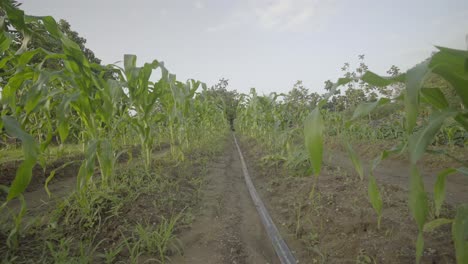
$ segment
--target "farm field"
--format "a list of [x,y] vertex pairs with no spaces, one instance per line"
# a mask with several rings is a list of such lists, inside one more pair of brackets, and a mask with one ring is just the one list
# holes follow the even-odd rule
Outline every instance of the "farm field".
[[229,89],[229,80],[223,79],[211,86],[195,79],[181,80],[160,60],[143,63],[135,55],[125,54],[121,63],[105,65],[85,46],[85,42],[64,20],[56,21],[52,16],[32,16],[25,13],[16,1],[0,0],[0,263],[351,263],[468,263],[468,51],[441,47],[428,58],[405,72],[393,66],[386,77],[369,70],[361,54],[356,69],[347,64],[342,69],[343,76],[334,82],[327,80],[323,94],[311,92],[299,80],[288,93],[259,94],[254,87],[246,94]]
[[[374,263],[414,263],[414,241],[417,231],[407,207],[407,180],[408,168],[398,160],[388,160],[376,172],[376,176],[379,181],[384,204],[382,227],[378,230],[374,213],[367,199],[367,182],[360,181],[351,162],[344,152],[337,151],[329,154],[324,163],[324,168],[316,187],[318,192],[315,199],[311,201],[309,197],[310,188],[313,184],[313,178],[290,176],[292,172],[286,171],[270,164],[262,164],[262,157],[266,154],[253,140],[246,140],[246,146],[256,184],[265,200],[269,210],[282,228],[285,237],[299,259],[308,259],[312,263]],[[425,236],[425,250],[421,263],[455,263],[453,250],[450,245],[450,228],[444,228]],[[451,217],[454,212],[453,207],[458,201],[467,199],[465,191],[467,187],[465,179],[460,175],[447,181],[447,191],[453,195],[447,198],[448,203],[444,209],[444,217]],[[430,180],[425,184],[430,188],[434,185]],[[425,177],[431,177],[429,172]]]

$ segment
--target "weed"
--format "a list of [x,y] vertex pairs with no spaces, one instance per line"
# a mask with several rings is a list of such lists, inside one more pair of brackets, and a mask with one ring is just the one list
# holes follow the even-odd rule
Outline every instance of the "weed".
[[162,218],[160,223],[156,227],[147,223],[143,225],[144,224],[137,224],[135,232],[138,238],[139,244],[140,242],[139,248],[144,251],[151,253],[155,253],[159,255],[159,260],[164,264],[166,260],[166,255],[171,247],[172,247],[178,250],[176,246],[174,241],[176,240],[174,233],[176,224],[180,217],[180,213],[179,215],[171,217],[168,221],[166,218]]

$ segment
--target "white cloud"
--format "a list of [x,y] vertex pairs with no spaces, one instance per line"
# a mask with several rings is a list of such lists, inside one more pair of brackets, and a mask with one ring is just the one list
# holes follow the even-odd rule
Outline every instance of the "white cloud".
[[261,27],[272,30],[275,29],[281,31],[295,31],[319,27],[327,20],[328,16],[332,15],[336,7],[335,6],[334,1],[326,0],[275,0],[273,1],[253,1],[251,2],[254,7],[254,11],[257,21]]
[[207,28],[206,31],[210,32],[214,32],[227,30],[242,26],[251,26],[258,27],[264,30],[275,31],[291,31],[316,30],[322,27],[336,11],[337,7],[334,0],[246,0],[228,14],[226,19],[219,24]]
[[205,6],[203,2],[199,1],[195,1],[194,3],[194,7],[197,9],[203,9]]
[[233,28],[241,24],[240,22],[236,21],[227,21],[226,23],[222,23],[217,25],[206,28],[206,31],[209,32],[217,32],[222,31]]
[[314,10],[310,8],[306,8],[299,13],[295,16],[288,20],[286,24],[281,27],[283,29],[288,29],[293,30],[301,27],[309,23],[314,14]]
[[159,10],[160,16],[164,16],[163,17],[168,15],[168,9],[166,8],[162,8]]
[[205,31],[210,32],[216,32],[234,29],[234,28],[247,25],[248,24],[250,19],[248,15],[247,16],[245,12],[231,12],[233,13],[229,14],[227,19],[226,19],[222,22],[216,25],[211,26],[205,29]]
[[290,13],[292,8],[292,0],[278,0],[271,3],[263,3],[259,4],[256,2],[257,6],[255,8],[255,13],[259,22],[266,28],[271,28],[276,26],[281,23],[282,18],[283,19],[284,15]]

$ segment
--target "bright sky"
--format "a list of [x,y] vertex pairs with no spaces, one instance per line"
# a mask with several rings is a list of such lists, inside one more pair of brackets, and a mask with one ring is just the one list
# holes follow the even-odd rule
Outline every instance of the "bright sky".
[[335,80],[341,75],[340,69],[344,62],[356,63],[358,54],[365,54],[369,68],[383,75],[393,63],[404,70],[429,57],[435,44],[466,50],[465,37],[468,32],[468,0],[356,0],[352,1],[326,0],[203,0],[193,1],[171,0],[79,0],[19,0],[28,15],[51,15],[58,19],[63,18],[70,22],[72,29],[87,39],[87,46],[105,63],[113,63],[123,59],[123,53],[137,54],[139,63],[148,62],[154,59],[162,60],[172,73],[176,73],[179,80],[191,78],[198,79],[212,85],[221,77],[230,79],[230,88],[247,93],[251,87],[256,87],[259,93],[288,92],[296,81],[301,79],[310,91],[323,92],[323,82],[328,79]]

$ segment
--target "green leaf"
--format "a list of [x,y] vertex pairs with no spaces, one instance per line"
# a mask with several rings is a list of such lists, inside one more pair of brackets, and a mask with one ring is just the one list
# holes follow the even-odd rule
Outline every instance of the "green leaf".
[[468,132],[468,113],[465,114],[459,113],[453,118],[461,125],[462,125],[466,132],[467,130]]
[[391,80],[384,78],[370,71],[367,71],[361,78],[361,80],[365,82],[374,86],[377,86],[382,87],[390,85],[392,82]]
[[8,36],[6,32],[2,32],[0,35],[0,54],[9,49],[8,48],[10,47],[11,41],[10,37]]
[[468,263],[468,204],[463,204],[457,208],[457,212],[454,221],[452,225],[452,237],[454,242],[456,254],[457,263]]
[[438,49],[443,52],[451,55],[457,57],[468,59],[468,51],[464,50],[460,50],[443,47],[439,46],[434,46]]
[[428,212],[428,204],[426,194],[423,183],[422,178],[416,166],[412,164],[411,169],[410,181],[409,192],[409,205],[411,213],[417,224],[420,231],[422,231],[427,218]]
[[57,39],[61,39],[63,35],[63,34],[60,30],[57,23],[53,17],[49,16],[44,16],[46,17],[42,17],[42,22],[43,20],[44,25],[47,30],[53,37]]
[[434,107],[438,109],[445,109],[449,107],[449,104],[445,97],[445,96],[439,88],[422,88],[421,91],[422,96],[425,101]]
[[2,1],[2,8],[4,8],[7,14],[7,16],[12,25],[19,31],[27,30],[26,24],[24,18],[25,16],[23,11],[13,6],[11,2],[9,1]]
[[92,176],[94,172],[96,154],[99,141],[93,139],[88,143],[85,156],[85,159],[80,167],[77,178],[77,186],[78,190],[79,190],[86,186]]
[[373,102],[367,102],[359,104],[356,108],[351,119],[352,120],[354,120],[360,117],[367,115],[373,111],[376,107],[387,103],[390,102],[390,99],[386,98],[382,98],[377,101]]
[[29,184],[31,180],[32,174],[32,170],[37,160],[39,153],[39,147],[32,136],[27,133],[22,129],[20,125],[13,117],[7,116],[3,116],[2,119],[5,128],[8,134],[21,140],[23,149],[24,160],[16,171],[16,175],[10,187],[9,192],[7,198],[7,202],[17,197],[22,194]]
[[437,175],[437,179],[436,182],[434,186],[434,200],[436,212],[435,213],[437,217],[440,215],[440,211],[444,200],[445,198],[445,188],[446,176],[455,172],[457,171],[453,168],[449,168],[441,172]]
[[114,153],[111,142],[108,140],[101,140],[98,145],[97,152],[96,152],[99,163],[101,170],[101,177],[103,184],[107,184],[109,180],[113,173],[114,164],[113,163]]
[[376,74],[370,71],[366,71],[366,72],[361,78],[361,80],[371,85],[380,87],[384,87],[392,84],[398,82],[402,82],[406,79],[404,73],[394,77],[383,77]]
[[8,134],[21,140],[25,160],[36,160],[39,153],[39,148],[33,137],[22,129],[20,124],[13,117],[7,116],[3,116],[2,119],[5,128]]
[[394,146],[393,148],[389,150],[385,150],[380,153],[380,155],[373,159],[371,165],[371,171],[374,171],[380,163],[382,161],[389,157],[391,155],[400,153],[398,154],[401,154],[405,150],[407,145],[406,144],[402,144],[400,145]]
[[450,110],[446,110],[441,112],[434,112],[431,116],[429,120],[429,124],[425,127],[419,131],[410,136],[409,143],[410,161],[414,164],[423,156],[428,145],[432,143],[433,139],[437,133],[440,129],[446,119],[450,117],[455,115],[457,113]]
[[66,122],[60,122],[58,126],[58,130],[60,139],[62,144],[64,143],[67,138],[69,134],[70,129],[68,123]]
[[33,49],[35,50],[30,50],[23,53],[21,55],[18,60],[17,67],[22,67],[26,65],[35,55],[41,53],[42,51],[42,49]]
[[0,68],[4,68],[7,63],[15,56],[11,55],[9,56],[4,56],[4,58],[0,60]]
[[137,57],[135,55],[129,54],[125,54],[124,57],[124,69],[128,79],[129,75],[130,77],[133,70],[136,66],[136,61]]
[[441,218],[437,218],[439,219],[436,219],[426,223],[424,226],[423,231],[426,232],[431,232],[437,228],[442,225],[448,224],[453,222],[453,220],[451,219]]
[[378,229],[380,229],[380,225],[382,213],[383,204],[381,196],[377,185],[376,180],[372,173],[369,175],[368,192],[368,196],[371,203],[374,209],[378,216]]
[[7,197],[7,201],[9,201],[17,197],[23,193],[26,189],[30,182],[32,177],[32,170],[36,162],[35,160],[31,159],[27,160],[24,160],[18,168],[14,179],[9,189],[9,192]]
[[416,245],[416,263],[420,263],[420,260],[423,254],[424,246],[424,241],[423,232],[420,231],[418,234]]
[[308,151],[311,164],[315,175],[319,174],[321,170],[322,161],[323,157],[323,134],[324,124],[323,119],[320,112],[320,110],[317,106],[309,115],[304,122],[304,126],[305,146]]
[[68,68],[74,72],[77,73],[83,74],[84,73],[79,71],[81,67],[85,67],[89,68],[89,63],[81,49],[78,44],[71,40],[67,37],[63,36],[61,39],[63,47],[64,54],[66,54],[68,58],[69,59],[65,60],[67,68]]
[[345,145],[348,153],[357,173],[359,174],[360,180],[363,180],[364,176],[364,172],[363,168],[362,163],[358,156],[353,149],[349,142],[346,142]]
[[431,58],[430,65],[433,69],[433,71],[449,82],[460,98],[465,108],[468,108],[468,72],[465,71],[465,64],[467,57],[468,51],[450,49],[446,48],[438,47],[440,51]]
[[415,126],[418,113],[419,103],[419,93],[422,85],[425,80],[427,75],[430,73],[429,68],[429,61],[425,61],[407,71],[406,76],[406,93],[405,97],[406,123],[407,133],[411,134]]
[[45,72],[41,72],[39,75],[38,79],[31,88],[28,93],[26,99],[25,110],[28,115],[31,112],[38,106],[40,102],[47,98],[47,96],[43,96],[43,91],[44,87],[43,86],[48,82],[50,78],[50,74],[49,74]]
[[440,215],[440,211],[443,203],[445,199],[446,190],[445,185],[446,181],[446,177],[449,175],[457,172],[466,175],[468,175],[468,168],[464,167],[461,167],[456,169],[452,168],[449,168],[442,171],[437,175],[437,178],[434,187],[434,198],[435,208],[436,212],[435,213],[437,217]]
[[59,167],[51,171],[51,172],[47,178],[44,185],[45,190],[49,197],[50,199],[51,193],[49,189],[48,190],[48,185],[53,178],[54,178],[57,171],[62,169],[68,166],[77,162],[78,161],[71,161],[66,163],[65,163]]

